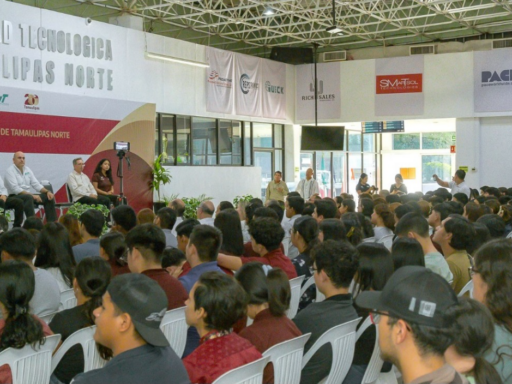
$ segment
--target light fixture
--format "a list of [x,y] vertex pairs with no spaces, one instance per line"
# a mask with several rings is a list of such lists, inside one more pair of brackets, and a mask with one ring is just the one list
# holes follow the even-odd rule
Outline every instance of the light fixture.
[[266,16],[271,16],[275,14],[275,12],[272,8],[268,7],[264,10],[263,15]]
[[146,52],[145,55],[146,58],[156,59],[161,60],[178,63],[188,65],[205,68],[206,68],[210,67],[208,63],[200,62],[186,59],[178,58],[171,56],[161,54]]
[[335,0],[333,0],[332,3],[332,12],[333,22],[331,27],[326,28],[326,32],[333,34],[341,34],[342,30],[341,28],[337,26],[336,21],[335,4]]
[[326,32],[333,34],[340,34],[342,33],[342,29],[339,27],[335,26],[331,26],[326,29]]

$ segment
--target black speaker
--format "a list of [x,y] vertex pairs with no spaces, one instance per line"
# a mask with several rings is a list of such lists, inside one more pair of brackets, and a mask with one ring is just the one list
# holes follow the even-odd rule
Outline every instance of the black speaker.
[[272,60],[294,65],[303,64],[310,64],[314,62],[313,52],[313,48],[306,48],[284,47],[273,47],[271,51],[270,58]]

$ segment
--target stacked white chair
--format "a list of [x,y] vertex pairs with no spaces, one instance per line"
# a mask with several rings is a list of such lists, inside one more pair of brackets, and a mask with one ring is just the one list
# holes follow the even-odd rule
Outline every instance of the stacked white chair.
[[60,300],[60,305],[59,309],[60,311],[68,309],[73,308],[77,305],[77,300],[74,294],[74,290],[73,289],[69,289],[62,292],[61,291]]
[[186,306],[172,310],[167,311],[164,316],[161,323],[160,328],[166,337],[173,349],[180,358],[182,356],[185,349],[187,336],[188,325],[186,324],[185,313]]
[[51,372],[53,372],[67,351],[72,347],[79,344],[82,346],[84,357],[84,372],[86,372],[95,369],[102,368],[107,362],[101,358],[98,351],[93,337],[96,330],[96,326],[86,327],[75,332],[66,339],[62,344],[53,357],[51,363]]
[[304,347],[311,335],[311,333],[309,333],[298,337],[275,345],[263,353],[263,357],[269,357],[270,359],[269,363],[273,363],[274,375],[274,384],[300,384],[302,362]]
[[325,332],[313,345],[303,357],[302,368],[304,368],[317,351],[324,345],[330,343],[332,347],[332,359],[331,368],[328,376],[321,381],[320,384],[338,384],[343,382],[349,370],[352,363],[355,349],[356,328],[361,319],[359,318],[334,327]]
[[268,357],[264,357],[260,359],[253,362],[227,372],[216,379],[212,384],[261,384],[263,380],[263,372],[265,367],[268,363],[270,358]]
[[52,370],[51,369],[52,354],[60,341],[61,335],[53,335],[45,338],[45,342],[34,349],[29,343],[24,347],[20,349],[8,348],[0,353],[0,365],[8,365],[12,372],[12,384],[48,384],[49,382]]
[[[302,287],[300,293],[301,297],[304,293],[310,286],[315,285],[315,283],[314,276],[311,276]],[[316,298],[315,302],[320,302],[324,300],[325,300],[325,296],[317,289],[316,290]]]
[[305,276],[303,275],[288,281],[290,282],[291,294],[290,306],[287,312],[288,319],[293,319],[297,313],[299,305],[301,294],[301,285],[304,280]]
[[469,292],[471,298],[473,298],[473,289],[474,287],[473,280],[470,280],[462,289],[459,293],[458,295],[459,297],[462,296],[468,292]]
[[[378,341],[378,328],[376,325],[376,337],[375,344],[370,361],[367,367],[363,378],[361,384],[375,384],[378,379],[384,362],[380,357],[380,349]],[[363,323],[357,331],[356,336],[356,342],[361,336],[372,324],[371,318],[367,317]],[[375,315],[375,319],[377,319],[379,315]]]

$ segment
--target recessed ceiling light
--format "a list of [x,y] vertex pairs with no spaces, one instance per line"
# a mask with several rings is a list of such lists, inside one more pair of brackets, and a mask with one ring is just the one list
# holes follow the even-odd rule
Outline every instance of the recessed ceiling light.
[[272,8],[268,7],[264,10],[263,15],[266,16],[271,16],[275,14],[275,12]]
[[342,34],[342,29],[340,27],[336,26],[331,26],[326,29],[326,32],[333,34]]

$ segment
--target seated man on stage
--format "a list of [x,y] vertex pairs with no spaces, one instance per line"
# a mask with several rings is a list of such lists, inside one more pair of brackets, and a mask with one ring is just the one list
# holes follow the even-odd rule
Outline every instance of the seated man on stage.
[[13,226],[16,227],[21,227],[23,220],[23,201],[15,196],[8,196],[7,188],[5,188],[3,180],[0,177],[0,208],[4,210],[3,214],[5,215],[5,210],[13,209],[15,214]]
[[[36,178],[31,170],[25,164],[25,154],[19,151],[14,154],[13,160],[13,164],[7,169],[4,181],[9,197],[13,196],[23,201],[23,209],[26,217],[35,216],[35,210],[34,206],[40,204],[44,206],[47,222],[54,222],[57,218],[55,207],[55,203],[54,194],[45,188]],[[31,192],[33,189],[36,193]]]
[[100,204],[106,206],[109,210],[110,206],[110,201],[107,197],[98,195],[88,176],[83,173],[83,168],[85,164],[81,157],[73,160],[74,169],[68,176],[67,184],[71,193],[73,202],[77,202],[82,204],[95,205]]

